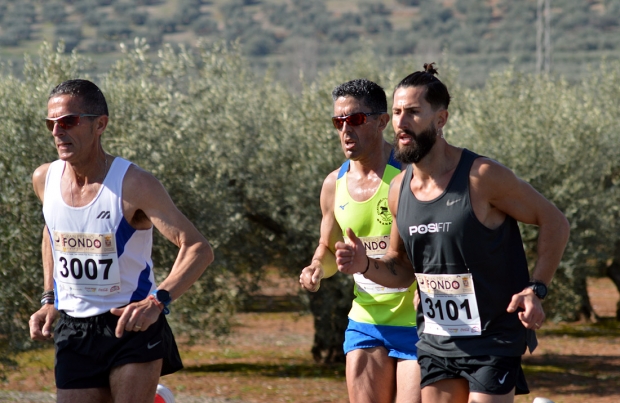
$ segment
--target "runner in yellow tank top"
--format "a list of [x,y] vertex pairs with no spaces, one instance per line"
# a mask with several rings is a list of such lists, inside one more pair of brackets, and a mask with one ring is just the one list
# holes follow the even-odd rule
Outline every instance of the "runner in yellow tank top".
[[[347,175],[350,165],[349,159],[344,163],[338,173],[336,184],[335,217],[341,229],[351,228],[363,240],[368,256],[379,258],[383,256],[389,244],[389,237],[392,220],[392,216],[387,206],[387,200],[389,185],[393,177],[400,173],[400,164],[391,157],[387,164],[381,181],[377,190],[371,198],[364,201],[358,202],[351,197],[347,188]],[[356,297],[353,301],[352,308],[349,314],[349,318],[357,322],[381,325],[413,327],[416,323],[416,312],[413,302],[415,287],[393,289],[385,287],[375,283],[358,273],[354,276]],[[346,237],[343,230],[343,237]]]
[[[342,167],[328,175],[323,184],[320,200],[323,215],[319,243],[311,263],[301,271],[300,282],[305,289],[313,292],[319,289],[321,279],[334,275],[337,271],[335,256],[335,243],[342,240],[346,229],[350,227],[358,234],[363,235],[369,256],[380,257],[387,250],[392,219],[387,204],[389,183],[400,171],[398,164],[391,158],[392,146],[383,139],[383,132],[389,121],[386,96],[382,88],[371,81],[360,79],[345,83],[335,88],[332,94],[334,102],[334,125],[338,131],[343,151],[347,160]],[[415,324],[414,285],[401,289],[389,289],[367,280],[362,273],[355,277],[355,298],[349,316],[349,324],[345,334],[344,351],[346,355],[346,375],[350,401],[354,403],[420,403],[419,370],[415,344],[418,340]]]

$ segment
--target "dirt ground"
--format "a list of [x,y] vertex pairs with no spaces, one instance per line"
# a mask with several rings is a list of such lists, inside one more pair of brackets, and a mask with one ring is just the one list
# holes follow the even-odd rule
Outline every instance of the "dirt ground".
[[[225,344],[211,342],[193,346],[180,345],[186,369],[178,373],[164,377],[161,382],[169,387],[177,397],[177,403],[216,402],[260,403],[285,402],[317,403],[321,402],[342,403],[348,402],[343,365],[321,366],[314,363],[310,353],[313,335],[312,315],[295,312],[273,313],[241,313],[237,315],[234,333]],[[524,356],[524,367],[531,391],[529,395],[516,397],[516,403],[532,402],[535,396],[544,396],[557,403],[620,403],[620,324],[612,320],[619,295],[612,283],[606,279],[592,279],[589,284],[589,291],[595,311],[603,319],[597,323],[558,324],[546,323],[539,335],[539,347],[534,354]],[[22,369],[10,374],[7,381],[0,385],[0,402],[53,402],[53,351],[48,349],[35,352],[23,357]],[[293,282],[273,289],[265,287],[266,292],[279,296],[295,293],[297,285]],[[18,393],[38,391],[29,398]]]

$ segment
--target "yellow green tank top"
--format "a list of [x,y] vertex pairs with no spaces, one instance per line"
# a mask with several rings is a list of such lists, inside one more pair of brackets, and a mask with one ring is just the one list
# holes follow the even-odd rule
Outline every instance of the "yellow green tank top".
[[[385,254],[389,245],[389,237],[392,220],[392,216],[388,207],[388,195],[390,182],[400,171],[400,164],[394,160],[392,154],[385,169],[380,186],[371,198],[362,202],[358,202],[352,199],[347,188],[347,174],[350,164],[348,160],[341,166],[336,183],[335,208],[335,217],[342,230],[346,240],[345,229],[350,227],[363,242],[368,256],[379,258]],[[354,275],[355,285],[355,297],[348,317],[358,322],[373,324],[411,327],[416,325],[416,311],[413,303],[415,288],[415,283],[408,288],[387,288],[371,281],[359,273]]]

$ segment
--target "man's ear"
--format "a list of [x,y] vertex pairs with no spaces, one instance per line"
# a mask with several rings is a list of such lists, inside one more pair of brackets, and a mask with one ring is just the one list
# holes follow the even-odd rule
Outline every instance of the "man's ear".
[[384,113],[379,116],[379,125],[378,127],[380,131],[382,131],[386,129],[388,124],[390,120],[390,116],[388,113]]
[[443,128],[446,124],[448,120],[449,116],[449,111],[443,108],[436,112],[435,123],[435,127],[438,129]]
[[99,136],[102,134],[106,128],[109,120],[109,116],[103,115],[96,118],[95,126],[95,130]]

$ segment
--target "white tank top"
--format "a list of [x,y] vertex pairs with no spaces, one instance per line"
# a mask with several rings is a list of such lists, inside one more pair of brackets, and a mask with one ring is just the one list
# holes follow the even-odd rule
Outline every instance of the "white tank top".
[[56,308],[74,317],[90,317],[147,297],[155,287],[151,256],[152,244],[152,227],[147,230],[137,230],[130,225],[123,216],[122,197],[122,187],[124,176],[132,163],[116,156],[97,195],[88,205],[81,207],[71,207],[64,202],[61,193],[61,180],[65,167],[65,161],[58,160],[50,164],[47,175],[44,196],[43,213],[49,232],[54,260],[54,286],[56,298]]

